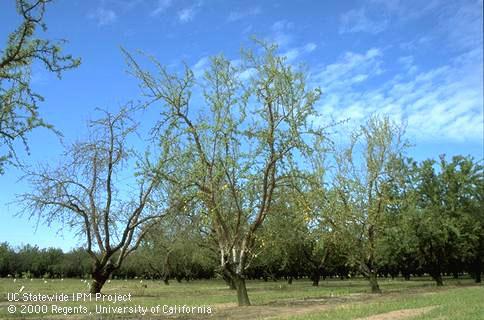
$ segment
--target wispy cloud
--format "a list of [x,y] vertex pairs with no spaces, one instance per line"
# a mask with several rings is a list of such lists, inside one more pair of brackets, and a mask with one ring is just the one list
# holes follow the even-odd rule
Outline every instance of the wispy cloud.
[[119,11],[126,12],[132,10],[136,7],[144,2],[144,0],[104,0],[104,3],[109,6],[115,7],[115,8],[121,10]]
[[317,47],[316,43],[311,42],[301,47],[297,47],[291,48],[282,54],[282,55],[286,57],[287,62],[292,62],[298,59],[301,55],[313,52]]
[[272,33],[269,40],[276,43],[279,47],[285,47],[289,45],[292,41],[293,37],[291,33],[292,32],[294,28],[294,24],[291,22],[285,20],[281,20],[276,22],[271,26],[271,33]]
[[[350,118],[351,123],[356,124],[372,114],[387,114],[395,120],[407,123],[407,131],[410,136],[421,141],[461,141],[482,139],[483,104],[482,79],[475,71],[477,67],[482,71],[482,51],[477,49],[452,59],[449,64],[423,71],[415,63],[413,57],[407,56],[401,57],[398,61],[402,66],[402,71],[389,80],[381,77],[384,60],[383,50],[371,49],[364,53],[347,52],[334,63],[315,72],[313,77],[315,84],[321,86],[324,93],[321,102],[321,112],[338,120]],[[369,81],[373,82],[371,86],[365,86]]]
[[200,58],[191,68],[196,78],[203,76],[204,73],[210,64],[210,58],[207,56],[203,56],[205,57]]
[[391,24],[397,24],[402,22],[416,19],[421,17],[430,12],[434,12],[440,10],[444,5],[441,0],[431,0],[427,1],[415,0],[368,0],[364,6],[347,11],[340,16],[339,34],[352,33],[361,33],[378,34],[389,28]]
[[109,9],[102,8],[98,8],[97,10],[93,12],[88,15],[89,18],[95,20],[99,26],[103,26],[108,25],[114,23],[117,19],[117,15],[113,10]]
[[482,30],[483,22],[483,0],[479,0],[477,1],[469,1],[464,4],[457,2],[451,2],[446,9],[445,23],[440,28],[442,33],[448,36],[449,42],[449,46],[463,50],[468,50],[478,46],[482,48],[483,44],[483,34]]
[[163,13],[169,8],[172,6],[173,2],[173,0],[158,0],[156,7],[151,11],[150,15],[153,16],[157,16]]
[[354,9],[347,12],[341,15],[340,20],[340,25],[339,34],[348,33],[363,32],[375,34],[379,33],[385,30],[388,24],[387,18],[382,20],[374,18],[369,18],[367,11],[363,8],[359,9]]
[[325,89],[333,91],[339,91],[344,88],[348,88],[368,78],[377,76],[383,73],[381,57],[383,52],[377,48],[372,48],[363,53],[346,52],[342,55],[337,62],[325,66],[314,75],[314,79]]
[[258,6],[245,10],[234,11],[230,12],[227,18],[227,21],[232,22],[238,21],[251,16],[255,16],[261,14],[262,12],[261,8]]
[[193,7],[187,7],[182,9],[177,13],[179,21],[182,23],[186,23],[192,21],[194,18],[196,14],[196,11],[197,7],[195,6],[191,6]]

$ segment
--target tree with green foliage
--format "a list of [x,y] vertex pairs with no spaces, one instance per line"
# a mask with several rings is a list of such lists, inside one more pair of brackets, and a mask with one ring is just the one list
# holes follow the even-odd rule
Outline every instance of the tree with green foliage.
[[7,242],[4,242],[0,243],[0,277],[6,277],[7,275],[11,275],[15,270],[15,253],[11,247]]
[[[246,271],[254,257],[257,233],[272,210],[274,193],[287,176],[289,160],[297,154],[303,154],[308,150],[307,139],[313,132],[309,122],[310,116],[315,115],[314,106],[320,95],[319,90],[307,90],[306,75],[290,66],[284,58],[276,54],[276,47],[261,43],[262,54],[256,54],[252,51],[244,51],[241,64],[236,64],[221,56],[212,57],[210,66],[202,79],[195,79],[194,73],[187,67],[181,75],[171,73],[155,60],[156,74],[142,68],[132,56],[128,55],[133,74],[140,80],[142,89],[150,104],[159,103],[161,119],[155,128],[173,132],[174,140],[170,143],[178,145],[188,162],[186,178],[193,195],[203,206],[201,212],[210,231],[214,235],[218,248],[221,272],[236,284],[239,306],[250,305],[245,283]],[[203,102],[197,102],[199,109],[193,109],[193,96],[197,88]]]
[[272,209],[273,212],[269,215],[256,238],[258,248],[254,262],[251,269],[255,268],[258,276],[262,276],[266,281],[269,277],[275,280],[285,276],[287,279],[290,285],[293,279],[306,274],[315,249],[315,239],[311,238],[311,234],[308,228],[309,216],[307,210],[303,211],[294,201],[297,197],[295,191],[290,187],[283,186],[275,194]]
[[372,117],[351,136],[351,142],[349,147],[336,155],[336,170],[333,188],[337,195],[335,206],[334,226],[341,235],[340,238],[346,240],[351,248],[348,252],[349,258],[363,275],[369,280],[372,293],[381,293],[377,280],[378,268],[377,262],[379,253],[378,243],[389,223],[385,213],[394,204],[391,195],[391,183],[401,173],[391,165],[401,157],[407,144],[403,140],[403,130],[387,118]]
[[442,155],[439,162],[432,160],[426,160],[419,164],[413,163],[416,178],[415,185],[415,191],[416,205],[412,213],[413,220],[412,224],[415,231],[419,258],[425,269],[429,273],[439,286],[443,285],[442,273],[451,269],[450,265],[454,265],[454,273],[461,268],[455,265],[471,265],[477,281],[479,281],[481,271],[483,247],[483,200],[482,196],[483,184],[483,167],[474,162],[472,158],[459,156],[454,157],[450,163]]
[[32,67],[35,63],[42,63],[48,71],[55,73],[59,78],[63,71],[78,67],[81,61],[69,55],[63,55],[61,45],[66,41],[53,42],[35,37],[36,30],[40,28],[45,31],[44,15],[46,6],[52,0],[17,0],[16,4],[18,13],[23,21],[8,37],[6,47],[0,50],[0,174],[2,174],[6,163],[18,163],[16,155],[16,143],[22,142],[28,152],[27,135],[32,129],[39,127],[53,128],[44,121],[38,112],[39,102],[43,101],[43,97],[31,89]]
[[472,157],[454,156],[449,163],[442,154],[440,158],[441,181],[443,192],[443,202],[445,212],[458,220],[457,226],[459,230],[458,237],[452,241],[455,243],[455,253],[451,257],[451,261],[458,270],[460,265],[466,265],[470,267],[468,271],[475,276],[476,282],[480,282],[482,265],[484,258],[484,169],[482,164],[475,162]]
[[65,277],[76,277],[83,278],[88,276],[91,272],[91,258],[84,248],[76,248],[64,253],[63,262],[63,269]]
[[327,156],[335,145],[324,137],[319,137],[314,141],[314,145],[308,158],[308,168],[306,173],[301,172],[295,175],[300,179],[293,179],[294,196],[293,200],[299,212],[303,214],[307,232],[306,236],[309,246],[305,246],[304,254],[310,270],[310,275],[313,286],[318,286],[321,276],[325,277],[331,274],[337,274],[343,278],[348,276],[348,270],[345,266],[346,264],[345,259],[340,253],[346,251],[346,240],[341,238],[342,234],[337,232],[337,226],[338,222],[335,218],[335,210],[339,210],[337,205],[338,201],[338,193],[328,185],[328,170],[329,166]]
[[165,219],[152,228],[143,241],[137,254],[137,259],[142,261],[143,267],[152,277],[162,279],[166,285],[169,285],[169,280],[174,278],[178,280],[184,279],[189,280],[195,278],[209,278],[213,275],[217,259],[211,249],[202,233],[199,232],[197,218],[187,215],[187,212],[180,212],[177,214]]
[[423,273],[421,264],[418,258],[418,240],[415,233],[415,227],[413,223],[412,214],[414,212],[417,194],[415,192],[415,170],[413,170],[413,160],[410,158],[401,158],[395,160],[391,165],[395,171],[400,172],[389,184],[389,194],[392,204],[385,212],[386,219],[391,222],[383,231],[378,244],[380,251],[377,264],[387,273],[394,277],[401,273],[406,280],[409,280],[411,275],[419,272]]

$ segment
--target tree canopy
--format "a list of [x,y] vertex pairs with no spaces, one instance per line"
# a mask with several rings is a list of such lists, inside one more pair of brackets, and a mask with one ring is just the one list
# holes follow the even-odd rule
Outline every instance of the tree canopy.
[[4,172],[6,163],[18,164],[17,151],[19,142],[28,150],[27,135],[33,129],[39,127],[54,128],[42,119],[39,110],[40,103],[44,100],[41,94],[34,92],[31,87],[32,73],[32,67],[36,64],[42,64],[48,72],[54,73],[60,78],[64,71],[78,67],[81,59],[75,58],[71,55],[62,53],[62,46],[66,41],[58,41],[54,42],[36,37],[36,32],[39,28],[45,31],[47,27],[44,21],[44,15],[47,4],[52,0],[16,0],[17,11],[22,20],[21,24],[9,35],[4,48],[0,48],[0,175]]

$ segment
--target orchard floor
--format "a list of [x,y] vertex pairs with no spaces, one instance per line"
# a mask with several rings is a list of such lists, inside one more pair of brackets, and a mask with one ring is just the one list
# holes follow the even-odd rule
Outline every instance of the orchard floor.
[[[229,290],[222,281],[213,280],[209,281],[172,282],[167,286],[158,281],[142,280],[114,280],[106,284],[103,293],[106,299],[116,294],[131,294],[131,301],[117,303],[97,301],[94,296],[82,298],[72,302],[72,294],[88,293],[87,284],[79,279],[47,280],[0,279],[0,319],[210,319],[237,319],[241,320],[258,319],[356,319],[360,320],[415,319],[484,319],[484,285],[474,285],[472,279],[445,279],[445,286],[437,288],[429,278],[415,278],[409,281],[384,279],[379,279],[383,294],[370,294],[367,283],[364,279],[343,280],[332,279],[321,282],[319,287],[313,287],[310,282],[305,280],[295,281],[290,285],[283,281],[272,282],[248,281],[248,292],[252,303],[252,307],[237,307],[235,291]],[[25,293],[40,294],[66,294],[69,301],[22,302]],[[20,293],[17,297],[19,301],[8,301],[8,293]],[[187,307],[195,307],[194,312],[187,313]],[[142,315],[139,307],[146,309],[146,314]]]

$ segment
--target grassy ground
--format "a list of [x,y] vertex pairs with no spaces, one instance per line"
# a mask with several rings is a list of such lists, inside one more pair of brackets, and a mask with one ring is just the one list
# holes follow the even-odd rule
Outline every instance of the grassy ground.
[[[319,287],[312,287],[309,281],[294,281],[291,286],[282,281],[276,282],[248,281],[249,296],[253,306],[248,308],[237,308],[235,292],[228,289],[222,281],[196,281],[180,284],[173,281],[168,287],[159,282],[113,280],[105,286],[103,293],[107,295],[124,294],[131,294],[131,301],[118,303],[95,301],[95,297],[72,301],[72,293],[88,293],[87,284],[78,279],[52,280],[45,281],[40,279],[26,280],[0,279],[0,319],[139,319],[258,319],[354,319],[373,316],[372,320],[397,319],[484,319],[484,287],[472,285],[472,280],[468,279],[459,280],[447,279],[445,288],[436,288],[431,280],[422,278],[409,281],[380,279],[383,295],[374,295],[369,293],[367,282],[361,279],[344,281],[338,280],[322,281]],[[40,302],[8,301],[8,293],[18,293],[21,289],[20,300],[24,293],[41,294],[66,293],[70,299],[66,302]],[[189,313],[184,305],[201,307]],[[132,307],[130,309],[98,309],[102,307]],[[8,313],[11,306],[15,307],[15,313]],[[146,314],[142,315],[140,307],[145,308]],[[77,307],[68,311],[68,307]]]

